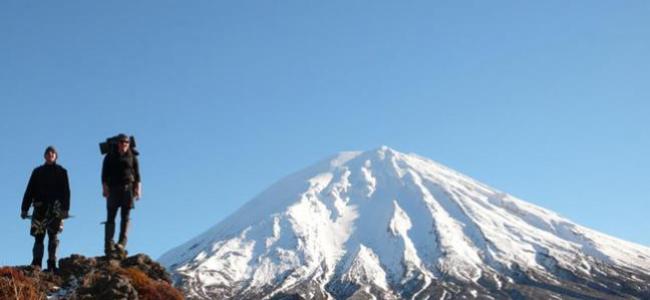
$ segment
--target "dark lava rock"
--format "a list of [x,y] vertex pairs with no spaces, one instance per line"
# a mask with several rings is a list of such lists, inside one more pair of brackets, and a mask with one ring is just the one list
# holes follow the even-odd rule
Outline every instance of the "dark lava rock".
[[84,285],[77,289],[76,294],[76,299],[85,300],[97,299],[100,300],[110,300],[114,299],[133,300],[139,299],[137,291],[131,283],[128,277],[119,274],[98,273],[100,274],[95,274],[92,283]]

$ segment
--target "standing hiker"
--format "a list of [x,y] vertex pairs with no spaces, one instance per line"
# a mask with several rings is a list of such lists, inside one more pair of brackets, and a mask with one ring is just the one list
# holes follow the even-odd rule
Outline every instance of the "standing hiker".
[[48,234],[48,248],[47,271],[56,271],[56,251],[59,243],[58,234],[63,230],[63,219],[67,218],[70,205],[70,191],[67,170],[57,163],[58,154],[56,150],[53,146],[48,146],[44,152],[45,163],[34,169],[30,177],[23,199],[21,207],[21,219],[29,218],[28,213],[30,206],[34,207],[31,219],[31,225],[30,234],[36,239],[33,248],[33,259],[31,265],[36,268],[41,268],[44,251],[44,243],[45,235]]
[[[130,212],[134,205],[134,200],[140,199],[141,189],[139,166],[136,151],[130,147],[131,139],[124,134],[117,135],[117,144],[108,151],[103,160],[102,173],[102,181],[103,195],[107,200],[107,219],[105,225],[105,242],[104,249],[106,256],[112,256],[116,254],[122,256],[126,254],[127,234],[130,221]],[[113,238],[115,231],[115,221],[118,209],[120,210],[120,227],[118,243],[114,243]]]

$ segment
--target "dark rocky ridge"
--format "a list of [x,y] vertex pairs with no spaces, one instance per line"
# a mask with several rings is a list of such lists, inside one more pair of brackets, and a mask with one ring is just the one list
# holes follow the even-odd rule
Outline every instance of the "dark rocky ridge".
[[68,300],[101,299],[111,300],[116,299],[136,300],[147,299],[183,299],[182,293],[173,287],[169,275],[163,267],[144,254],[135,255],[122,260],[114,260],[103,257],[89,258],[74,254],[59,261],[59,268],[57,273],[46,272],[27,266],[0,268],[0,299],[23,299],[27,300],[42,299],[64,299]]

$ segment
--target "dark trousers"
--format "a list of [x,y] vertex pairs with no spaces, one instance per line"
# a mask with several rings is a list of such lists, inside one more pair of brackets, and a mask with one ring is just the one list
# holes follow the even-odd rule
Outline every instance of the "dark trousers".
[[34,208],[30,233],[35,239],[33,250],[33,256],[32,265],[41,267],[42,259],[44,255],[44,240],[47,233],[48,238],[48,265],[54,265],[56,261],[56,252],[59,244],[58,235],[62,230],[63,224],[62,220],[53,216],[51,209],[48,205],[42,204]]
[[[44,245],[45,233],[37,235],[35,237],[34,235],[35,241],[33,248],[33,256],[32,265],[38,266],[40,267],[42,263],[42,259],[44,255]],[[59,242],[58,238],[58,234],[49,231],[47,232],[48,238],[48,266],[55,264],[56,260],[56,251],[58,247]]]
[[133,194],[131,185],[127,185],[123,186],[118,186],[109,188],[109,196],[107,200],[107,215],[105,237],[106,247],[112,247],[115,228],[115,220],[119,209],[120,212],[120,229],[118,243],[123,246],[126,246],[127,240],[127,234],[130,221],[130,212],[133,207]]

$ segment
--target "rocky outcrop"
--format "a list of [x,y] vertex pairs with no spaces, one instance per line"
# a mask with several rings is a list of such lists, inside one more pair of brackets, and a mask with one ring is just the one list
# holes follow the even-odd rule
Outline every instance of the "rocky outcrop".
[[103,257],[86,257],[74,254],[59,261],[59,268],[57,272],[47,272],[27,266],[0,268],[0,299],[23,299],[27,300],[44,299],[77,300],[104,299],[108,300],[119,299],[131,300],[154,299],[183,299],[181,292],[172,287],[170,277],[163,267],[144,254],[135,255],[122,260],[107,259]]

